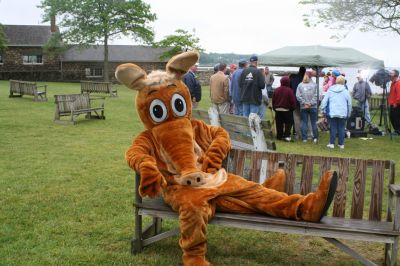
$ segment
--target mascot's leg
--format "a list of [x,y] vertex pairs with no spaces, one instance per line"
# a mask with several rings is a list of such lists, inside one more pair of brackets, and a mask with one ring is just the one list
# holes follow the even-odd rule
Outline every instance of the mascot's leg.
[[183,262],[185,266],[195,266],[212,265],[206,260],[205,256],[207,249],[207,225],[209,220],[215,213],[215,204],[209,204],[210,200],[216,195],[216,189],[201,189],[178,185],[170,186],[164,191],[164,199],[173,209],[179,213],[179,217],[181,236],[179,243],[183,253]]
[[275,173],[265,181],[262,185],[267,188],[276,190],[277,191],[284,192],[286,187],[286,174],[284,170],[282,169],[277,169]]
[[317,222],[322,218],[325,214],[331,203],[337,186],[337,173],[329,171],[325,173],[317,190],[304,196],[299,194],[288,195],[285,193],[276,191],[257,184],[252,186],[248,186],[249,181],[244,180],[240,177],[231,174],[228,183],[237,188],[235,192],[225,193],[215,199],[218,210],[241,213],[250,213],[259,212],[266,213],[273,216],[284,218]]

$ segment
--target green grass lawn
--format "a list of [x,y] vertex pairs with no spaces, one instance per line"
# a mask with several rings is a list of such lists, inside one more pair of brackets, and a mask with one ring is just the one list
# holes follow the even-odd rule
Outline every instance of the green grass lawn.
[[[181,254],[177,237],[164,240],[144,249],[143,253],[136,256],[130,256],[130,242],[133,232],[133,217],[134,173],[126,164],[124,154],[133,139],[143,128],[135,112],[133,92],[118,85],[119,98],[106,98],[105,110],[106,120],[85,120],[84,115],[79,116],[77,126],[54,124],[54,94],[80,93],[80,83],[48,83],[48,102],[32,102],[32,95],[19,98],[9,98],[8,81],[0,81],[0,265],[181,265]],[[358,263],[320,238],[274,233],[267,233],[214,226],[209,226],[209,250],[207,256],[216,265],[355,265]],[[376,137],[372,140],[346,139],[345,150],[327,150],[328,133],[322,133],[320,143],[316,145],[310,144],[277,142],[278,151],[296,153],[363,158],[390,159],[400,163],[400,137]],[[377,263],[383,263],[383,245],[345,241]],[[208,88],[204,87],[201,109],[207,109],[210,104]],[[178,227],[177,221],[166,220],[166,228]]]

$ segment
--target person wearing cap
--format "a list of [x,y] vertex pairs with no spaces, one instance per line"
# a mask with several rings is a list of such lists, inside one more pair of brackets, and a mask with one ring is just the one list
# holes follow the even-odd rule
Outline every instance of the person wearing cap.
[[234,105],[234,114],[236,115],[243,116],[243,110],[242,105],[240,99],[240,95],[239,80],[242,73],[245,68],[247,67],[248,63],[245,59],[240,59],[238,63],[239,67],[233,74],[231,80],[231,88],[230,86],[232,100]]
[[192,101],[192,109],[197,109],[199,103],[201,99],[201,95],[202,91],[200,83],[196,77],[195,73],[197,72],[198,67],[198,63],[194,64],[189,70],[183,77],[183,81],[185,84],[189,89],[191,95]]
[[368,99],[371,97],[372,93],[371,88],[368,82],[364,80],[363,76],[362,76],[361,72],[358,72],[357,76],[358,82],[354,84],[353,90],[352,93],[353,98],[356,100],[358,108],[359,106],[360,110],[362,110],[365,121],[370,125],[371,124],[371,120],[370,116]]
[[389,109],[389,118],[394,129],[395,133],[400,135],[400,88],[399,71],[395,69],[394,69],[389,72],[391,82],[390,91],[388,99]]
[[265,75],[257,68],[258,58],[256,55],[250,56],[250,64],[248,68],[244,69],[240,77],[239,85],[240,89],[240,100],[242,104],[243,108],[243,116],[248,117],[250,113],[254,113],[258,114],[262,103],[262,90],[265,86]]
[[210,77],[210,96],[213,107],[221,114],[229,114],[230,103],[229,90],[229,79],[227,75],[225,75],[226,64],[220,63],[218,68],[218,72],[214,74]]

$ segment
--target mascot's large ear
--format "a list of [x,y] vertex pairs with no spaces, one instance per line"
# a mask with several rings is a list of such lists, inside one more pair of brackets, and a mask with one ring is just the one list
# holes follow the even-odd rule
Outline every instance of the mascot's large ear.
[[117,80],[126,86],[131,89],[140,90],[143,86],[143,80],[146,79],[146,73],[143,69],[136,65],[135,64],[127,63],[128,64],[123,64],[118,66],[115,72],[115,77],[116,75]]
[[198,61],[199,57],[199,53],[196,51],[189,51],[177,55],[171,58],[168,62],[166,66],[166,71],[172,73],[174,73],[178,79],[182,77],[190,68],[192,66]]

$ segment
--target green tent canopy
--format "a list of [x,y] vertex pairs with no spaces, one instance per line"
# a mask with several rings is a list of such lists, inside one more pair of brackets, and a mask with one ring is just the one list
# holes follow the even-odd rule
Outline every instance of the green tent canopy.
[[325,67],[340,67],[367,68],[377,69],[385,67],[383,61],[372,57],[352,48],[332,47],[316,45],[314,46],[288,46],[265,53],[259,56],[259,64],[271,66],[305,66],[322,68]]

